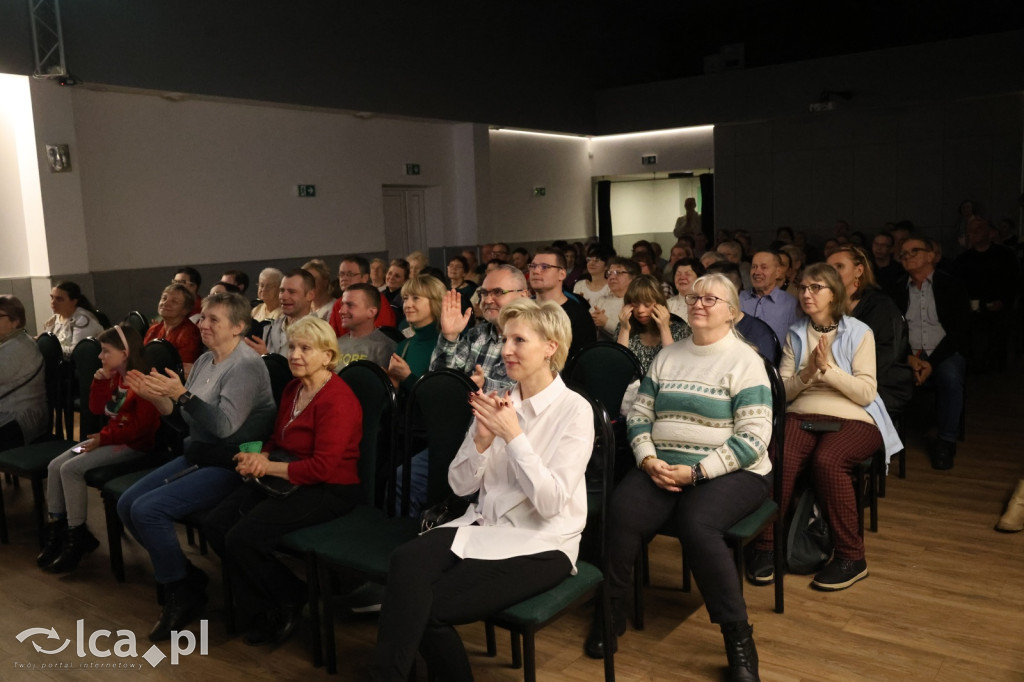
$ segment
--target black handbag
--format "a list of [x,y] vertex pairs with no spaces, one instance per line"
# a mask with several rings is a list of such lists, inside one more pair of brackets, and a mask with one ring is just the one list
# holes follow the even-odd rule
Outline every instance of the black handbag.
[[833,542],[828,524],[816,503],[813,489],[808,487],[799,496],[789,528],[786,556],[789,572],[803,575],[815,573],[827,563],[833,552]]
[[423,511],[421,515],[420,531],[421,533],[459,518],[464,515],[470,504],[469,501],[453,494],[443,501],[432,506]]
[[184,454],[185,459],[191,464],[200,467],[209,467],[214,466],[224,468],[235,469],[234,455],[239,452],[239,444],[216,444],[204,443],[192,440],[185,449]]
[[[247,479],[253,484],[257,486],[270,497],[288,497],[299,489],[300,485],[292,483],[286,478],[268,475],[263,477]],[[269,454],[269,460],[276,462],[284,462],[288,463],[296,461],[298,458],[285,451],[274,451]]]

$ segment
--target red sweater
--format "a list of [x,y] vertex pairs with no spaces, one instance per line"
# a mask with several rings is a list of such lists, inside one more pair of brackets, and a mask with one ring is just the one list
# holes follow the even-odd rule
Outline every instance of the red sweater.
[[357,397],[343,380],[333,374],[328,381],[301,414],[289,424],[296,395],[302,382],[296,379],[288,384],[283,393],[272,437],[264,447],[264,452],[283,450],[298,458],[288,466],[289,480],[295,484],[359,484],[357,465],[360,453],[359,446],[362,435],[362,410]]
[[[138,452],[148,452],[153,450],[155,436],[160,424],[160,416],[155,407],[148,401],[137,396],[132,390],[128,389],[123,403],[115,416],[111,417],[100,433],[100,445],[123,444]],[[105,413],[105,407],[112,397],[120,382],[120,376],[116,374],[109,380],[94,379],[91,385],[89,401],[89,409],[95,414],[101,415]]]
[[[374,323],[376,328],[384,326],[394,327],[397,323],[394,311],[383,297],[379,311]],[[340,309],[342,302],[342,298],[338,298],[333,305],[328,322],[335,332],[340,337],[349,333],[348,328],[342,325],[340,315]]]
[[162,321],[154,324],[148,329],[143,342],[148,343],[155,339],[165,339],[176,348],[183,363],[194,363],[203,350],[203,346],[200,332],[195,324],[190,319],[185,319],[182,323],[168,331]]

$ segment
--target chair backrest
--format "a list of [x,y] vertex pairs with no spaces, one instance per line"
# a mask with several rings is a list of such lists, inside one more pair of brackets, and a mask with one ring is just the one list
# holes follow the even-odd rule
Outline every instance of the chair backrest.
[[[472,418],[472,410],[468,401],[468,394],[479,389],[465,373],[450,369],[440,369],[423,374],[413,386],[406,404],[405,438],[406,465],[412,453],[414,429],[418,426],[421,433],[425,432],[429,454],[427,495],[425,508],[444,500],[451,492],[447,479],[448,468],[464,439]],[[403,485],[403,495],[409,489],[408,485]]]
[[406,336],[399,330],[395,327],[387,326],[382,326],[377,329],[386,336],[397,343],[406,339]]
[[52,332],[44,332],[37,338],[36,343],[44,359],[45,387],[47,402],[48,422],[47,433],[53,434],[59,439],[63,439],[63,410],[65,402],[63,394],[66,387],[63,378],[64,359],[63,352],[58,339]]
[[147,319],[138,311],[131,311],[124,319],[123,323],[135,329],[139,334],[144,339],[149,327]]
[[349,364],[339,372],[340,376],[354,392],[362,408],[362,439],[360,444],[359,474],[365,502],[382,508],[385,502],[384,487],[392,467],[392,437],[394,433],[396,397],[394,387],[386,373],[375,363],[365,360],[358,360]]
[[151,367],[161,373],[166,369],[172,369],[184,382],[184,370],[182,361],[176,347],[165,339],[155,339],[144,345],[142,352],[143,357]]
[[262,356],[270,377],[272,392],[275,402],[279,406],[284,389],[293,378],[287,359],[282,355],[274,353],[270,353]]
[[638,359],[629,349],[616,343],[599,341],[582,348],[567,364],[563,371],[563,377],[567,385],[581,389],[586,395],[599,401],[609,414],[615,416],[619,414],[626,389],[634,381],[643,377],[643,372]]
[[104,329],[110,329],[112,326],[109,317],[103,312],[97,309],[95,312],[97,319],[100,323]]
[[[100,342],[91,336],[77,343],[72,351],[70,360],[73,369],[70,379],[73,387],[77,387],[77,395],[79,399],[79,439],[84,438],[88,434],[99,432],[104,424],[105,415],[96,415],[91,412],[88,404],[92,381],[96,372],[101,366],[99,355],[101,348]],[[68,406],[68,414],[73,413],[73,404]],[[68,425],[67,432],[69,436],[72,432],[72,427]],[[73,395],[73,391],[68,394]]]
[[614,483],[616,448],[615,437],[610,416],[601,403],[579,390],[575,390],[591,404],[594,420],[595,438],[590,460],[588,464],[586,482],[588,486],[588,527],[592,527],[595,522],[599,524],[599,562],[604,572],[607,542],[607,528],[606,519]]

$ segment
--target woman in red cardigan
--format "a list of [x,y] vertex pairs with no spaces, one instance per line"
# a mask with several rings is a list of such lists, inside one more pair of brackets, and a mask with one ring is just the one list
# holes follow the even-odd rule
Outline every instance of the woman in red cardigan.
[[235,601],[240,623],[249,623],[245,641],[252,646],[269,640],[279,645],[291,635],[300,619],[307,592],[304,584],[273,555],[281,537],[294,530],[328,521],[349,512],[361,496],[357,469],[362,428],[362,409],[354,393],[333,371],[339,359],[336,335],[327,322],[310,315],[288,326],[288,363],[295,378],[284,390],[271,439],[255,452],[239,452],[235,457],[238,472],[249,480],[211,512],[204,523],[207,537],[232,576],[233,594],[224,596]]
[[96,549],[99,543],[85,525],[88,494],[84,478],[87,471],[97,467],[143,457],[153,449],[155,436],[161,418],[152,404],[140,398],[122,382],[127,370],[150,371],[141,355],[142,337],[131,327],[116,326],[99,334],[101,367],[94,375],[89,398],[89,409],[95,414],[106,414],[110,419],[102,430],[52,460],[48,467],[47,500],[50,517],[46,544],[37,558],[38,565],[45,571],[59,573],[73,570],[85,554]]

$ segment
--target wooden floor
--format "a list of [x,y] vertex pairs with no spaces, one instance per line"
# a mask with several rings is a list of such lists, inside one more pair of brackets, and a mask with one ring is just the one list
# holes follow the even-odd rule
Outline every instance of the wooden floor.
[[[831,594],[812,591],[805,576],[787,577],[785,615],[774,614],[771,588],[745,588],[764,680],[932,680],[954,682],[969,680],[1024,680],[1024,534],[999,534],[992,529],[1018,479],[1024,478],[1024,393],[1021,389],[1024,372],[1019,361],[1006,373],[971,377],[966,442],[961,442],[953,471],[933,472],[922,453],[923,437],[911,438],[906,480],[890,477],[887,497],[880,502],[880,529],[866,538],[870,577],[846,591]],[[127,673],[82,669],[82,663],[140,662],[146,679],[171,679],[183,673],[205,680],[269,679],[288,680],[329,678],[323,670],[311,667],[305,631],[279,649],[253,648],[224,634],[218,579],[211,586],[208,656],[187,655],[173,668],[167,659],[154,668],[142,660],[75,655],[75,621],[84,618],[84,631],[128,629],[136,633],[140,657],[150,646],[145,637],[158,612],[147,558],[134,543],[125,542],[128,582],[116,584],[109,571],[105,546],[86,559],[75,574],[59,577],[43,574],[34,564],[36,549],[30,517],[31,493],[25,484],[16,490],[4,483],[12,544],[0,548],[0,680],[106,680]],[[725,659],[720,634],[710,623],[698,593],[684,594],[679,589],[679,546],[663,537],[652,544],[652,587],[647,594],[647,628],[641,632],[630,629],[621,641],[616,663],[618,680],[720,680]],[[589,616],[583,608],[544,630],[537,641],[540,680],[600,680],[602,664],[581,654]],[[375,636],[375,618],[365,616],[338,623],[339,680],[361,680]],[[478,680],[521,680],[521,672],[510,668],[508,637],[499,631],[499,656],[492,660],[483,655],[483,626],[461,628]],[[15,636],[28,627],[56,628],[60,640],[37,634],[20,643]],[[90,501],[91,525],[98,536],[105,532],[99,497]],[[192,561],[216,577],[216,561],[190,549]],[[61,653],[49,656],[34,651],[32,641],[51,650],[69,637],[73,643]],[[76,666],[76,670],[24,671],[15,664]]]

